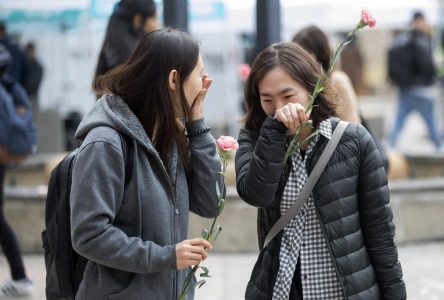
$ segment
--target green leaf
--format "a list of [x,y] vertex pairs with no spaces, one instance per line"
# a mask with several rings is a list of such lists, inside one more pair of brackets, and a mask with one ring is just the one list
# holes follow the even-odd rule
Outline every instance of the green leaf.
[[221,198],[220,187],[219,189],[219,184],[216,180],[216,191],[218,198]]
[[317,135],[320,131],[317,129],[301,142],[301,145],[303,145],[312,138]]
[[224,209],[225,202],[223,198],[222,197],[219,201],[218,206],[219,207],[218,216],[221,214]]
[[201,280],[197,282],[196,281],[195,287],[198,286],[196,287],[201,288],[206,282],[206,280]]
[[213,231],[212,236],[213,237],[213,241],[217,241],[216,240],[218,236],[221,232],[222,231],[222,227],[218,225]]
[[[284,172],[284,169],[287,164],[288,160],[293,154],[295,150],[297,144],[296,141],[297,134],[295,134],[292,138],[288,147],[286,151],[282,165],[282,172]],[[298,127],[298,129],[297,132],[299,129]]]
[[201,233],[202,238],[207,239],[208,239],[209,235],[209,231],[207,229],[203,229]]
[[199,281],[198,281],[192,285],[190,287],[187,291],[186,293],[187,295],[190,291],[195,289],[196,287],[199,288],[205,284],[206,282],[206,280],[204,279]]
[[208,278],[212,276],[209,275],[209,269],[203,266],[200,266],[200,268],[205,272],[201,273],[200,272],[200,277],[204,277]]
[[314,106],[311,106],[307,108],[306,113],[306,114],[310,115],[312,111],[313,107]]
[[[205,284],[206,282],[206,280],[201,280],[197,282],[187,288],[186,290],[183,294],[186,295],[192,290],[193,290],[197,287],[199,288]],[[182,293],[180,294],[182,295]]]

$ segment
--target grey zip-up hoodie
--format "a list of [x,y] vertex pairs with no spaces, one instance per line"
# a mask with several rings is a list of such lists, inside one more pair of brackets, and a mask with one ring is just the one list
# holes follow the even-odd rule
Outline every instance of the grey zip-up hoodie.
[[[79,126],[75,136],[83,140],[73,168],[71,195],[71,230],[74,249],[83,256],[89,259],[76,299],[94,300],[109,299],[159,299],[176,300],[189,269],[177,271],[175,250],[176,244],[187,238],[189,209],[202,217],[214,217],[218,211],[215,187],[216,181],[220,179],[220,159],[217,153],[214,138],[208,133],[198,135],[189,139],[192,167],[187,176],[175,147],[167,163],[163,162],[144,130],[138,119],[120,97],[108,95],[101,98]],[[132,163],[130,180],[124,190],[125,166],[120,136],[117,131],[131,137],[133,145],[127,148],[132,152]],[[190,123],[187,131],[191,132],[205,128],[204,119]]]

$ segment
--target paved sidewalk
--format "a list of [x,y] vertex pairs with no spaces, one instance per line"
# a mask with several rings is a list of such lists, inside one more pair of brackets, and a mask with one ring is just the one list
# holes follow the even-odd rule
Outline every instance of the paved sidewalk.
[[[432,243],[400,246],[399,250],[408,292],[408,299],[413,300],[444,300],[444,242],[434,242]],[[256,253],[227,254],[217,253],[213,253],[204,265],[208,267],[213,277],[207,279],[207,283],[199,290],[197,290],[195,300],[236,300],[244,299],[244,290],[256,257]],[[41,300],[45,299],[44,294],[44,288],[45,272],[42,255],[25,255],[25,261],[29,275],[36,284],[36,288],[34,296],[26,299]],[[6,280],[8,274],[8,268],[4,256],[0,256],[0,281]]]

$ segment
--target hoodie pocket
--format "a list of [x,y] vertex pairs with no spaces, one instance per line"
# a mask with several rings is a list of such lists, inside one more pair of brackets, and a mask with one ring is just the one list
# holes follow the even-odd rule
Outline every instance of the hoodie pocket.
[[133,275],[131,279],[124,289],[117,293],[112,294],[107,297],[106,299],[109,300],[127,299],[131,299],[128,294],[130,293],[134,285],[136,285],[138,275],[134,274]]

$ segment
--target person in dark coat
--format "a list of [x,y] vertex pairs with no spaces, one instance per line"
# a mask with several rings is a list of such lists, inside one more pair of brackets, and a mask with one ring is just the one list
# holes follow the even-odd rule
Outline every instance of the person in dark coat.
[[392,47],[399,47],[402,51],[389,54],[389,76],[398,89],[398,106],[395,120],[390,137],[390,147],[396,148],[398,138],[404,126],[405,121],[410,113],[416,111],[421,115],[427,127],[430,139],[438,151],[442,150],[442,139],[435,113],[436,108],[434,102],[433,87],[436,77],[436,68],[433,59],[433,52],[431,34],[431,27],[424,15],[420,12],[415,12],[412,19],[412,28],[410,31],[400,35],[395,39]]
[[28,42],[25,48],[25,52],[27,67],[27,75],[25,80],[25,84],[24,86],[28,95],[33,106],[34,110],[38,110],[39,103],[38,102],[38,95],[40,87],[41,82],[43,78],[44,70],[42,65],[38,59],[35,52],[35,44],[32,42]]
[[[281,43],[270,46],[260,53],[254,63],[245,87],[245,97],[247,108],[245,123],[238,137],[239,147],[235,159],[237,191],[242,199],[249,204],[258,207],[258,236],[260,253],[247,287],[246,299],[351,299],[355,300],[406,299],[406,291],[394,238],[394,226],[386,175],[381,157],[371,136],[362,125],[353,122],[348,125],[336,149],[308,199],[299,212],[273,240],[264,248],[264,240],[270,229],[287,209],[293,204],[318,160],[340,119],[332,117],[335,112],[335,103],[331,99],[331,82],[327,81],[324,91],[317,97],[312,113],[308,116],[305,111],[309,96],[321,74],[319,64],[301,47],[292,43]],[[299,150],[289,159],[287,165],[282,165],[289,138],[298,126],[310,119],[314,127],[306,126],[298,136]],[[304,142],[315,130],[319,132]]]
[[[7,72],[12,63],[12,57],[6,48],[0,43],[0,247],[3,251],[9,266],[11,277],[12,278],[0,284],[0,299],[6,297],[11,298],[28,296],[32,294],[33,290],[33,284],[27,276],[21,252],[14,232],[7,220],[4,210],[4,187],[6,171],[8,164],[20,162],[24,158],[9,152],[8,143],[9,138],[12,133],[8,121],[10,117],[8,101],[14,102],[17,114],[25,114],[29,104],[23,89]],[[23,95],[23,98],[17,96]]]
[[111,69],[127,60],[140,41],[144,34],[150,32],[158,27],[158,23],[156,9],[156,4],[151,0],[121,0],[117,5],[115,10],[109,20],[107,27],[104,41],[100,52],[97,66],[95,76],[103,75]]
[[11,37],[8,32],[6,23],[0,20],[0,43],[7,49],[11,56],[12,62],[7,71],[10,76],[21,85],[24,86],[27,74],[27,70],[26,59],[24,54],[17,42]]

